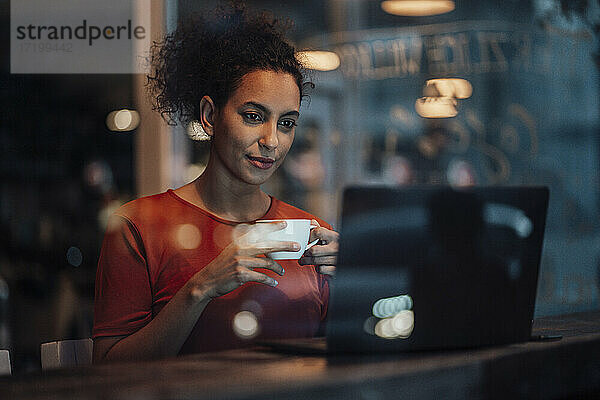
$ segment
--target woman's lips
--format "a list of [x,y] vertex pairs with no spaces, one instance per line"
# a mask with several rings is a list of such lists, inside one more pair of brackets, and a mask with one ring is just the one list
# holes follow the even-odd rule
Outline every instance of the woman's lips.
[[274,159],[265,157],[255,157],[251,156],[247,156],[251,164],[260,169],[268,169],[272,167],[275,161]]

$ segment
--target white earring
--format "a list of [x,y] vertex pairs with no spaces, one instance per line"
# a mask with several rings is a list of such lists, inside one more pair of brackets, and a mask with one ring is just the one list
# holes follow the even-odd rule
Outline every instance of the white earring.
[[206,141],[212,139],[205,131],[202,126],[200,122],[195,120],[191,121],[187,128],[187,134],[190,139],[196,141]]

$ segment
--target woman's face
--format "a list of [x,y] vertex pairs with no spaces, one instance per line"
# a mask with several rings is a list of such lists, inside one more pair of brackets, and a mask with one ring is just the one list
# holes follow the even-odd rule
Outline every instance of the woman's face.
[[299,116],[300,92],[294,78],[288,73],[259,70],[244,75],[240,86],[232,95],[226,104],[217,112],[214,124],[214,132],[212,150],[220,167],[224,167],[223,172],[232,179],[253,185],[262,185],[282,163],[291,146],[294,138],[296,122]]

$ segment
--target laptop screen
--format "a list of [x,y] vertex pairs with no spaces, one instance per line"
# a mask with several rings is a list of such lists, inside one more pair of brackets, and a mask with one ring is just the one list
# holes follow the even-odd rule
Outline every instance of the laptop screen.
[[[341,237],[336,278],[333,283],[329,315],[328,340],[330,347],[351,350],[370,350],[394,348],[409,349],[467,347],[529,340],[548,199],[548,189],[540,187],[478,187],[458,190],[447,187],[428,186],[403,188],[379,187],[353,187],[345,190],[343,200]],[[409,335],[406,326],[411,318],[413,327]]]

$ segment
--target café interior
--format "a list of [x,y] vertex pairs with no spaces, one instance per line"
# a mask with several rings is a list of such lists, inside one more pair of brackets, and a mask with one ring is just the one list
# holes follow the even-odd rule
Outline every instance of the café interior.
[[[330,358],[239,353],[215,354],[150,363],[138,369],[126,364],[110,366],[74,365],[44,368],[42,343],[88,339],[92,336],[95,278],[98,259],[109,216],[122,205],[134,199],[184,185],[204,172],[211,144],[196,120],[185,126],[168,124],[152,109],[144,87],[144,74],[95,69],[61,72],[61,66],[16,63],[13,29],[19,13],[30,6],[5,0],[0,3],[2,40],[0,158],[0,349],[6,350],[8,365],[0,379],[0,387],[15,398],[280,398],[389,398],[396,393],[416,398],[477,398],[508,397],[569,398],[600,393],[600,364],[591,355],[600,348],[600,122],[599,67],[600,2],[596,0],[394,0],[246,0],[251,9],[263,9],[295,21],[290,36],[315,85],[303,103],[293,145],[283,165],[263,187],[267,193],[324,219],[337,229],[343,226],[341,211],[344,190],[350,186],[399,188],[442,185],[457,188],[497,186],[546,186],[550,194],[535,297],[534,326],[552,333],[564,328],[563,340],[548,343],[455,352],[405,356],[392,355],[342,362]],[[124,2],[123,13],[143,14],[150,21],[149,38],[172,31],[183,17],[215,8],[216,0],[159,0],[142,4],[138,1]],[[229,387],[221,377],[228,371],[240,373]],[[264,374],[259,379],[248,371],[255,361]],[[148,382],[150,375],[164,384]]]

